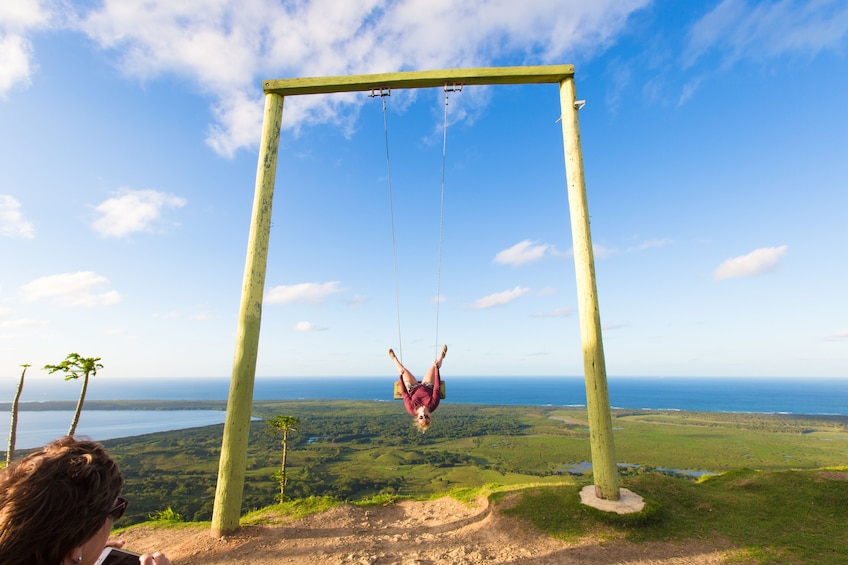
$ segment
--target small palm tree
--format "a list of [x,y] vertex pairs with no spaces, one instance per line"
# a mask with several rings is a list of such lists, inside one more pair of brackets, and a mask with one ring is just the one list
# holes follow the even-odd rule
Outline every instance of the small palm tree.
[[9,442],[6,459],[6,465],[10,464],[13,458],[16,440],[16,432],[18,413],[19,401],[23,388],[25,375],[27,368],[31,366],[30,364],[22,364],[23,370],[18,385],[12,406],[10,430]]
[[90,377],[96,375],[98,369],[102,369],[103,365],[99,363],[101,357],[84,358],[76,353],[70,353],[62,362],[57,365],[45,365],[42,370],[47,370],[50,374],[61,372],[65,373],[65,380],[74,380],[83,377],[83,384],[72,422],[67,435],[72,436],[75,434],[86,394]]
[[287,452],[287,442],[289,432],[294,432],[298,431],[297,426],[301,421],[294,417],[277,415],[273,419],[265,420],[269,427],[266,431],[272,435],[282,435],[282,441],[283,451],[282,456],[281,471],[275,475],[278,479],[280,484],[280,502],[285,501],[285,490],[287,479],[286,474]]

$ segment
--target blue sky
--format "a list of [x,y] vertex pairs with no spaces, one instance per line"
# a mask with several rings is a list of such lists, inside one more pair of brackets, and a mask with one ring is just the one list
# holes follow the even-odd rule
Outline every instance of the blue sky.
[[[841,1],[492,1],[372,0],[363,2],[239,0],[61,2],[21,0],[0,5],[0,379],[18,379],[20,363],[30,363],[32,378],[48,378],[39,368],[72,352],[101,357],[106,368],[96,378],[228,376],[231,369],[260,134],[263,79],[490,66],[574,64],[578,98],[587,100],[580,122],[608,375],[614,376],[848,376],[848,303],[845,299],[848,239],[848,5]],[[257,376],[395,375],[385,349],[401,349],[412,372],[423,372],[441,341],[450,345],[445,375],[580,375],[582,364],[557,86],[468,87],[449,96],[441,266],[439,258],[444,91],[393,91],[387,102],[392,207],[390,201],[381,103],[362,94],[291,97],[285,102]],[[397,256],[397,286],[393,267],[392,222]]]

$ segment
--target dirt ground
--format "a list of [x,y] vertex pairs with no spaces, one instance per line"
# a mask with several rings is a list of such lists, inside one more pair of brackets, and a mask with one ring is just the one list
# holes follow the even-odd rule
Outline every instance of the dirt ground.
[[361,508],[343,505],[322,513],[272,526],[253,526],[244,528],[238,535],[220,539],[212,538],[208,529],[174,529],[138,527],[123,532],[118,538],[126,540],[126,548],[138,551],[164,550],[175,565],[213,564],[280,564],[313,565],[336,564],[466,565],[487,563],[544,564],[721,564],[734,552],[727,542],[719,539],[655,543],[634,543],[619,539],[586,539],[576,543],[567,543],[553,539],[524,522],[501,513],[484,499],[471,506],[446,497],[432,501],[406,501],[382,507]]

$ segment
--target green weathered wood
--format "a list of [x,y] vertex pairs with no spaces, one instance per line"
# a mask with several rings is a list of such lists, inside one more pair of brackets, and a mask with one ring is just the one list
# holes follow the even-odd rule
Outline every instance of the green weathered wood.
[[255,189],[237,332],[236,347],[224,429],[212,521],[212,535],[217,537],[237,531],[239,527],[247,454],[247,448],[257,359],[273,200],[284,98],[275,94],[266,94],[262,136],[258,162]]
[[589,217],[583,165],[576,95],[573,76],[562,81],[560,88],[561,111],[569,205],[571,222],[581,338],[583,352],[593,472],[596,496],[606,500],[619,500],[620,495],[607,382]]
[[446,85],[490,85],[559,83],[569,77],[573,77],[574,69],[573,65],[476,68],[392,73],[269,80],[263,81],[264,92],[285,96],[365,91],[387,89],[400,89],[442,87]]

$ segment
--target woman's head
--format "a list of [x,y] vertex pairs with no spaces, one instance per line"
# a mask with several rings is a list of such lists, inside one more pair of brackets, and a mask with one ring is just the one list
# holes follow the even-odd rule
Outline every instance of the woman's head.
[[[118,495],[123,484],[123,478],[116,464],[100,444],[65,436],[30,454],[0,471],[0,563],[7,564],[60,565],[73,552],[77,551],[96,536],[107,537],[111,524],[110,511],[115,508]],[[89,553],[84,556],[84,563],[97,557]]]
[[414,417],[415,424],[420,432],[423,433],[427,431],[430,426],[431,422],[431,414],[429,409],[425,406],[420,406],[416,411]]

